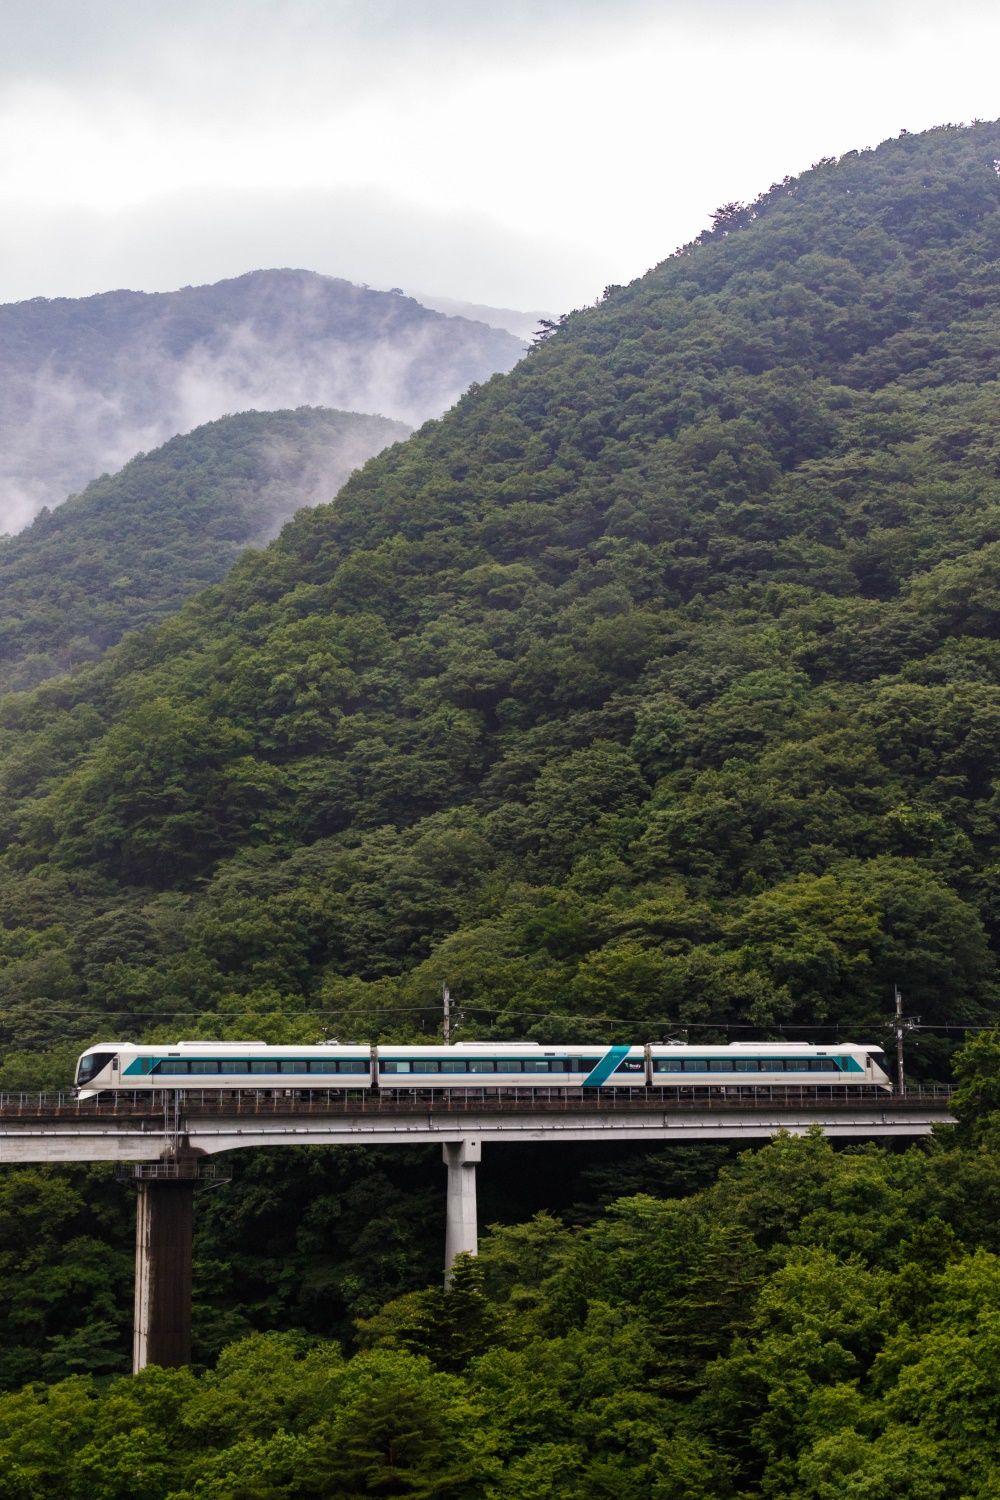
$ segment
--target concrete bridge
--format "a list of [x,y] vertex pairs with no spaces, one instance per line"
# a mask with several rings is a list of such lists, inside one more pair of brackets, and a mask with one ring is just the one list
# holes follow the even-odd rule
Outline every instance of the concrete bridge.
[[888,1096],[873,1088],[831,1085],[823,1087],[670,1087],[596,1091],[589,1095],[548,1087],[489,1090],[177,1090],[124,1092],[84,1102],[71,1095],[0,1094],[0,1164],[113,1162],[138,1184],[134,1366],[187,1364],[190,1354],[190,1324],[193,1198],[197,1182],[219,1176],[213,1157],[237,1149],[287,1145],[440,1145],[447,1172],[445,1274],[459,1253],[477,1253],[476,1171],[484,1144],[625,1141],[761,1141],[783,1132],[800,1135],[816,1128],[837,1139],[914,1138],[952,1122],[947,1089]]

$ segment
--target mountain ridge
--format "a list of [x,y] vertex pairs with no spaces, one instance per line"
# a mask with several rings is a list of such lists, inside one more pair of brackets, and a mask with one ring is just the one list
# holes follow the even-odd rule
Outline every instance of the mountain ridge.
[[235,411],[284,409],[304,405],[377,413],[412,426],[444,411],[468,386],[510,366],[523,354],[523,343],[507,332],[424,308],[413,299],[301,270],[254,271],[218,283],[153,293],[117,290],[82,298],[40,298],[0,306],[0,424],[8,435],[0,470],[0,526],[17,527],[46,502],[50,507],[94,477],[182,432]]

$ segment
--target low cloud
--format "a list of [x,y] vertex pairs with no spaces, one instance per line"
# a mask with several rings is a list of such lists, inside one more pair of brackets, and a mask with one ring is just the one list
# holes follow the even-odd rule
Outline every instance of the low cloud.
[[147,451],[174,434],[160,422],[138,422],[127,417],[125,392],[104,395],[75,378],[57,375],[46,366],[35,374],[15,382],[10,394],[4,421],[5,438],[0,457],[0,534],[20,531],[44,506],[51,508],[103,472],[114,472],[138,452]]
[[[0,461],[0,533],[20,530],[43,505],[54,506],[102,472],[114,471],[133,456],[203,423],[234,412],[315,406],[382,415],[415,426],[447,409],[472,382],[513,364],[523,347],[512,335],[427,312],[409,299],[362,290],[301,272],[274,272],[161,298],[144,298],[126,293],[79,303],[34,304],[4,310],[7,330],[21,333],[17,352],[0,359],[0,417],[6,436]],[[34,363],[28,329],[38,346],[57,344],[62,350]]]

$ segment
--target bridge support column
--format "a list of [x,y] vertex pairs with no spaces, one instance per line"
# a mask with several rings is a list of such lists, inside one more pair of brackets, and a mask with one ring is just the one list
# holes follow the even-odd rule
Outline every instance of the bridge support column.
[[477,1203],[476,1190],[476,1167],[481,1159],[481,1144],[479,1140],[464,1139],[456,1141],[443,1144],[443,1158],[448,1171],[445,1255],[445,1282],[449,1282],[454,1259],[461,1253],[476,1254],[478,1247]]
[[194,1179],[188,1178],[139,1181],[137,1205],[133,1372],[138,1372],[149,1364],[173,1367],[189,1364],[191,1355],[192,1253]]

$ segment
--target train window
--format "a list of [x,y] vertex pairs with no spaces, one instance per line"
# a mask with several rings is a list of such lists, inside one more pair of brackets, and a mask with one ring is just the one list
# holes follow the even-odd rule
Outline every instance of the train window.
[[523,1068],[525,1073],[549,1073],[549,1061],[546,1059],[530,1059],[524,1061]]
[[309,1072],[317,1074],[331,1074],[339,1071],[337,1058],[323,1059],[311,1059],[309,1062]]
[[110,1053],[95,1053],[83,1057],[80,1061],[78,1068],[77,1079],[78,1084],[85,1084],[112,1061],[114,1054]]
[[435,1074],[439,1071],[440,1065],[439,1060],[435,1059],[421,1059],[413,1061],[411,1067],[412,1071],[427,1074]]
[[220,1067],[222,1072],[228,1074],[247,1074],[250,1070],[250,1066],[249,1061],[236,1059],[225,1059],[220,1061]]
[[757,1059],[751,1058],[739,1058],[733,1060],[733,1070],[736,1072],[751,1073],[755,1073],[759,1071],[759,1064]]
[[187,1075],[190,1070],[188,1062],[181,1060],[164,1060],[157,1064],[155,1070],[158,1074],[167,1075]]
[[270,1074],[278,1071],[278,1067],[277,1063],[270,1059],[255,1059],[250,1061],[250,1072],[253,1074]]
[[281,1073],[298,1074],[306,1073],[308,1070],[308,1061],[296,1059],[285,1059],[280,1062],[280,1069]]
[[654,1072],[676,1073],[684,1070],[684,1060],[680,1058],[659,1058],[654,1060]]
[[411,1072],[411,1063],[407,1060],[396,1060],[386,1059],[381,1063],[382,1071],[387,1074],[405,1074]]
[[458,1059],[444,1059],[441,1064],[441,1069],[442,1073],[460,1074],[468,1071],[466,1061]]
[[467,1071],[471,1074],[480,1074],[491,1073],[495,1071],[496,1065],[494,1061],[489,1059],[470,1058],[467,1063]]
[[728,1059],[713,1058],[709,1060],[708,1066],[710,1072],[716,1073],[723,1072],[733,1072],[732,1060]]
[[522,1072],[522,1064],[520,1060],[506,1059],[501,1059],[497,1061],[497,1071],[506,1074]]
[[192,1075],[205,1075],[212,1074],[217,1075],[219,1071],[219,1064],[217,1060],[203,1059],[192,1059],[190,1065],[190,1070]]
[[370,1070],[370,1064],[368,1060],[360,1059],[341,1059],[339,1063],[339,1072],[344,1073],[357,1075],[364,1074],[368,1074]]
[[703,1073],[708,1071],[708,1065],[706,1061],[701,1059],[688,1058],[684,1060],[683,1069],[685,1073]]

